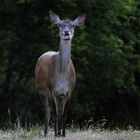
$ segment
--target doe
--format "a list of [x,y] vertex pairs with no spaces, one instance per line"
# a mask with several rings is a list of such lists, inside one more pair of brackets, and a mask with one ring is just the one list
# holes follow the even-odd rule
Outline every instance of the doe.
[[35,72],[35,74],[36,86],[39,91],[42,100],[45,107],[45,127],[44,136],[46,136],[48,132],[48,128],[50,117],[50,110],[52,113],[55,124],[54,128],[55,134],[55,136],[65,136],[65,130],[67,114],[68,109],[70,102],[71,97],[71,93],[73,90],[75,86],[76,80],[75,71],[72,60],[71,59],[71,41],[73,37],[74,33],[74,28],[77,26],[83,25],[86,17],[86,15],[84,14],[80,16],[73,21],[65,20],[60,20],[59,16],[54,13],[51,11],[49,11],[49,14],[51,22],[59,27],[60,33],[59,31],[60,39],[59,50],[58,52],[50,51],[45,53],[40,56],[36,65]]

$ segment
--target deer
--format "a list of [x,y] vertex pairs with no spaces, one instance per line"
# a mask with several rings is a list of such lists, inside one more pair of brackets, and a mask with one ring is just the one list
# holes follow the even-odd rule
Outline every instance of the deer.
[[49,51],[41,55],[38,59],[35,69],[35,76],[36,86],[38,90],[45,109],[45,125],[44,136],[46,137],[48,133],[48,129],[51,113],[52,111],[52,115],[54,122],[54,130],[55,136],[61,136],[65,137],[65,130],[66,124],[67,114],[71,99],[71,94],[75,87],[76,81],[76,77],[75,70],[71,57],[71,44],[74,33],[74,29],[76,26],[80,26],[84,24],[86,16],[87,15],[83,14],[72,21],[68,20],[61,20],[58,15],[51,11],[49,11],[49,17],[52,24],[57,25],[59,28],[59,33],[60,39],[59,48],[58,52],[53,51]]

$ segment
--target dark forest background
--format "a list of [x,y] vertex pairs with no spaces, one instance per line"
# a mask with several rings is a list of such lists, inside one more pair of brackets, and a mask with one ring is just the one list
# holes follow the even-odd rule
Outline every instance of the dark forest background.
[[124,128],[129,125],[140,127],[140,0],[56,0],[0,0],[0,128],[8,124],[17,124],[24,125],[28,124],[33,125],[43,121],[44,116],[43,107],[40,101],[38,93],[35,87],[34,72],[35,67],[38,57],[43,53],[49,50],[58,50],[59,42],[59,37],[58,28],[50,23],[48,16],[48,11],[51,10],[57,13],[61,18],[73,20],[85,12],[87,16],[84,27],[76,28],[72,44],[72,58],[76,69],[77,79],[76,87],[72,95],[72,100],[68,118],[68,123],[73,123],[80,126],[89,125],[103,125],[106,127],[111,127],[118,126]]

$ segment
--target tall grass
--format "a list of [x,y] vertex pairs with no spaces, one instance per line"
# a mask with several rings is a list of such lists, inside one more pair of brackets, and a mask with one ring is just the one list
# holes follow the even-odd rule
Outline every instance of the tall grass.
[[[8,117],[8,122],[5,128],[6,129],[0,130],[0,140],[140,140],[140,132],[139,130],[135,130],[130,126],[125,130],[116,129],[111,131],[103,128],[106,128],[104,127],[107,121],[106,120],[106,119],[101,120],[101,122],[97,122],[97,124],[95,124],[92,118],[84,123],[85,124],[83,130],[80,130],[72,123],[66,132],[66,136],[65,138],[61,137],[54,137],[54,130],[50,128],[48,135],[46,138],[43,136],[43,132],[44,128],[38,124],[35,128],[32,124],[26,124],[25,122],[25,128],[22,128],[22,119],[23,113],[17,114],[17,121],[13,124],[15,125],[12,124],[11,117],[10,108],[8,111],[9,116]],[[33,117],[31,115],[27,115],[31,118]],[[30,129],[26,129],[28,128],[27,126],[29,125],[29,126]]]

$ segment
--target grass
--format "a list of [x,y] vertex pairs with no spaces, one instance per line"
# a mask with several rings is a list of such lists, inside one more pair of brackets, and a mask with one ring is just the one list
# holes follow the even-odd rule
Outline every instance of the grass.
[[11,130],[0,130],[0,140],[140,140],[140,131],[136,130],[131,130],[131,129],[127,131],[120,130],[114,131],[116,130],[112,131],[105,130],[101,131],[100,129],[92,130],[90,129],[81,131],[79,130],[66,130],[67,134],[65,138],[59,137],[61,138],[56,138],[55,139],[53,130],[50,130],[48,136],[45,138],[44,139],[43,132],[43,128],[39,127],[33,127],[35,128],[31,128],[30,131],[28,131],[25,129],[19,128],[21,129]]

